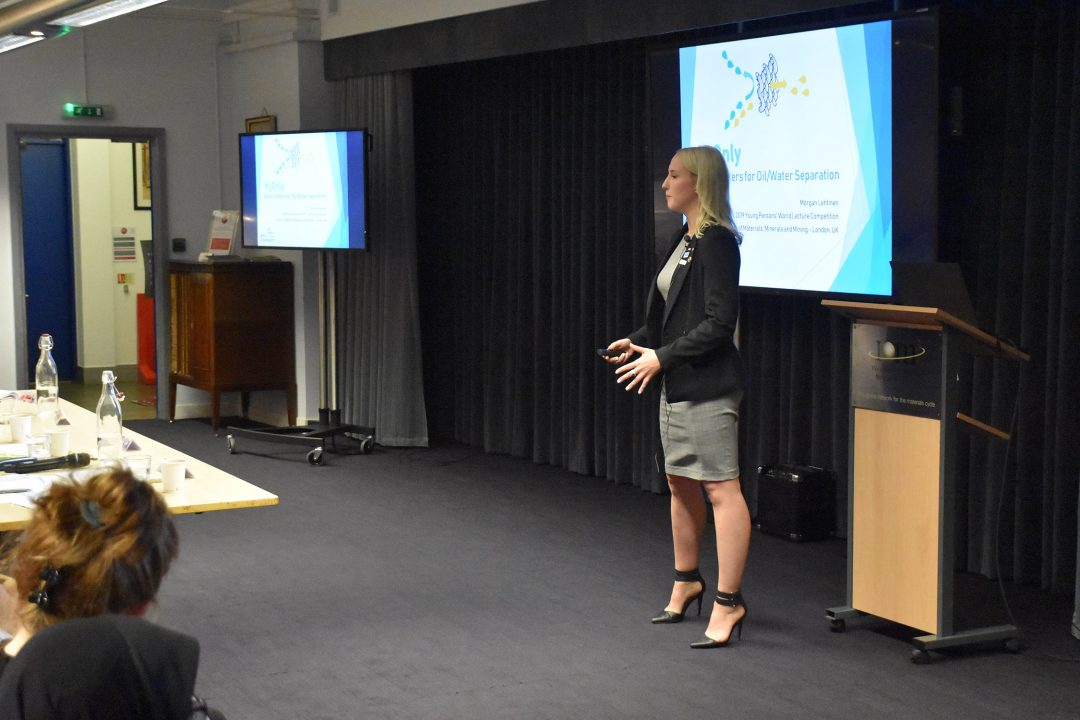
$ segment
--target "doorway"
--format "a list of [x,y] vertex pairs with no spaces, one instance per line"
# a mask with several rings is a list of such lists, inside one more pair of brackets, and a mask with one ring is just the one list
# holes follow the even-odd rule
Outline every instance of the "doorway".
[[14,223],[17,377],[32,387],[38,335],[50,331],[56,343],[53,352],[61,378],[61,397],[93,410],[100,392],[100,370],[114,369],[119,377],[118,387],[126,393],[125,418],[138,419],[164,416],[154,399],[167,396],[161,391],[168,345],[167,297],[148,301],[148,291],[163,287],[168,252],[164,219],[164,137],[161,129],[9,126],[8,141],[18,155],[10,164],[12,196],[22,201],[13,205]]

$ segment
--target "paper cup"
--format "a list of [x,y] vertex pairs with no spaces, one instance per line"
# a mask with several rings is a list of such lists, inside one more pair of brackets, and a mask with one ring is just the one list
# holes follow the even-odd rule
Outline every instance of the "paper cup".
[[184,459],[168,459],[161,462],[159,468],[162,478],[164,493],[179,491],[184,489],[186,469]]
[[49,455],[53,457],[59,457],[67,455],[70,451],[70,429],[53,428],[47,432]]
[[12,442],[19,443],[25,442],[27,437],[31,434],[32,428],[32,415],[20,414],[22,415],[12,415],[9,419],[11,438]]

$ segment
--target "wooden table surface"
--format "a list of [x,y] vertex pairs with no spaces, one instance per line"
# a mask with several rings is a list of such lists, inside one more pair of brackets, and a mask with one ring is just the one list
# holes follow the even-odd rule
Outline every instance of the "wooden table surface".
[[[156,470],[158,463],[164,459],[185,459],[188,474],[184,489],[162,494],[173,514],[184,514],[276,505],[279,500],[277,496],[237,477],[125,427],[125,437],[134,440],[139,450],[131,449],[130,453],[146,453],[152,456],[152,468]],[[61,412],[71,425],[70,452],[85,452],[96,456],[96,415],[61,398]],[[0,531],[17,530],[25,527],[32,513],[30,509],[0,501]],[[1,478],[10,478],[14,475],[0,473]],[[221,452],[225,453],[223,442]]]

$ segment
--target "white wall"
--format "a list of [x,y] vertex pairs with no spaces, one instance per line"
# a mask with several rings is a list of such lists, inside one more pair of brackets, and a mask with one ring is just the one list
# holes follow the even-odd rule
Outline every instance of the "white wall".
[[300,90],[299,100],[300,118],[300,129],[315,129],[335,127],[339,124],[334,114],[332,85],[323,79],[324,64],[322,43],[307,42],[299,44],[298,55]]
[[[0,55],[0,96],[5,99],[0,105],[0,123],[56,123],[64,100],[82,96],[85,79],[81,53],[82,44],[77,38],[66,38],[45,42]],[[11,234],[11,203],[20,201],[10,193],[7,138],[5,132],[0,138],[0,388],[13,388],[25,384],[25,378],[16,378],[15,311],[13,252]],[[22,268],[17,268],[21,278]]]
[[[82,368],[107,368],[137,364],[137,294],[145,288],[145,278],[141,247],[137,240],[152,239],[150,211],[134,209],[133,186],[132,143],[95,139],[78,139],[70,142],[71,168],[72,218],[78,335],[77,362]],[[127,228],[136,240],[136,256],[134,261],[117,261],[113,259],[113,234],[116,227]],[[118,273],[134,274],[134,281],[125,286],[116,283]]]
[[166,132],[167,186],[159,194],[166,202],[170,237],[182,236],[197,242],[189,243],[187,258],[193,260],[201,249],[198,242],[207,236],[210,212],[220,203],[218,140],[217,75],[216,49],[221,25],[217,22],[145,18],[137,14],[86,28],[88,32],[100,28],[97,33],[88,33],[88,75],[92,87],[87,101],[115,104],[117,110],[112,125],[163,127]]
[[[239,208],[237,134],[243,131],[243,119],[268,112],[277,116],[279,129],[311,129],[335,126],[330,86],[323,80],[321,48],[307,22],[267,19],[260,30],[257,22],[224,24],[215,13],[158,13],[151,10],[115,19],[0,56],[0,125],[50,125],[164,128],[166,169],[165,188],[155,188],[155,209],[167,212],[167,238],[186,237],[188,252],[174,259],[193,260],[204,249],[211,210]],[[532,0],[364,0],[338,0],[332,15],[323,1],[321,36],[326,39],[519,4]],[[282,258],[295,263],[297,364],[300,418],[315,418],[318,402],[316,254],[279,252]],[[17,386],[15,332],[17,310],[13,281],[23,270],[13,266],[13,223],[7,136],[0,134],[0,388]],[[60,109],[67,100],[110,106],[110,116],[103,120],[63,120]],[[207,413],[208,401],[204,394],[181,386],[178,393],[178,416]],[[280,422],[284,403],[255,395],[252,416]],[[222,412],[237,412],[238,398],[227,398]],[[139,238],[149,237],[149,225],[139,222]],[[104,297],[120,289],[113,283]],[[131,271],[142,274],[141,261]]]
[[109,140],[81,140],[71,142],[71,158],[74,252],[78,338],[77,361],[80,366],[90,368],[115,366],[116,318],[111,277],[113,265],[111,255],[111,182],[107,176],[110,165]]
[[[143,269],[140,250],[137,244],[135,261],[115,261],[113,257],[113,228],[128,227],[136,239],[149,237],[150,215],[148,211],[134,211],[132,197],[132,144],[99,139],[79,139],[70,142],[71,169],[72,219],[78,336],[77,363],[81,368],[110,368],[137,363],[136,296],[143,288]],[[117,273],[134,273],[139,283],[126,286],[116,284]]]
[[[133,229],[136,245],[136,258],[134,262],[116,263],[115,272],[134,273],[135,278],[129,289],[132,295],[144,292],[146,281],[141,241],[153,239],[151,216],[150,210],[136,210],[134,206],[134,186],[133,143],[121,142],[110,142],[110,164],[109,168],[111,185],[111,221],[113,227],[125,227]],[[135,314],[135,300],[131,299],[132,313]],[[136,346],[132,345],[130,350],[134,352]]]
[[534,2],[539,0],[410,0],[406,2],[398,0],[322,0],[321,5],[322,27],[322,39],[326,40],[439,19]]
[[[159,19],[136,14],[97,25],[0,56],[0,124],[164,127],[168,157],[165,200],[169,236],[200,238],[207,233],[209,211],[221,204],[216,55],[220,21]],[[0,136],[0,387],[15,387],[16,381],[14,277],[23,270],[12,266],[12,201],[19,202],[10,194],[7,135]],[[63,120],[60,111],[66,100],[112,105],[112,115],[104,120]]]
[[[238,134],[244,131],[244,119],[268,113],[276,117],[278,130],[322,129],[334,126],[331,87],[323,78],[322,43],[302,39],[305,33],[297,32],[280,39],[280,23],[246,24],[220,54],[220,100],[222,123],[221,144],[223,201],[228,209],[240,209]],[[272,254],[292,263],[294,270],[295,344],[298,393],[298,418],[317,419],[319,388],[317,257],[315,252],[240,250],[241,254]],[[277,394],[253,394],[250,411],[253,418],[284,412]],[[261,43],[259,37],[269,38]]]

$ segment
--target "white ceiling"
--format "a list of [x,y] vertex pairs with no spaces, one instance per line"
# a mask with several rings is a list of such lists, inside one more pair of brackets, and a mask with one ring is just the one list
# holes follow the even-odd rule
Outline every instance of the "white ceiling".
[[[211,20],[218,19],[224,22],[233,22],[262,17],[301,17],[309,19],[318,19],[320,10],[320,0],[170,0],[164,3],[141,10],[137,14],[167,18],[171,17],[198,18]],[[55,0],[0,0],[0,32],[6,32],[10,29],[4,26],[5,17],[17,12],[22,16],[38,7],[46,9],[51,6],[62,5],[61,9],[51,12],[49,16],[54,17],[68,14],[84,6],[93,4],[100,0],[72,0],[72,2],[60,3]]]
[[[164,3],[139,11],[139,15],[167,18],[200,19],[226,24],[277,18],[293,18],[311,24],[319,38],[326,40],[450,17],[463,15],[544,0],[169,0]],[[5,17],[17,12],[21,15],[35,8],[58,4],[61,0],[0,0],[0,36],[14,29],[5,23]],[[88,5],[100,0],[73,0],[65,4],[67,9],[52,13],[53,17],[71,12],[71,5]]]

